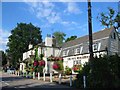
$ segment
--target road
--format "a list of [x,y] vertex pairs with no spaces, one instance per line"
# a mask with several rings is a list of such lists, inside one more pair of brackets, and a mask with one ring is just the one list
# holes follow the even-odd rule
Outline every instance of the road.
[[49,87],[49,90],[52,89],[50,90],[56,89],[54,90],[58,89],[62,89],[63,90],[63,88],[67,90],[68,90],[72,89],[70,90],[74,89],[68,86],[62,85],[52,82],[52,83],[47,81],[39,80],[37,80],[29,79],[18,76],[5,73],[0,73],[1,74],[3,75],[0,75],[1,85],[0,83],[0,88],[2,88],[2,90],[5,90],[7,87],[7,89],[12,88],[12,90],[15,89],[15,90],[19,90],[23,88],[35,88],[33,89],[37,88],[35,89],[40,88],[44,88],[48,89]]

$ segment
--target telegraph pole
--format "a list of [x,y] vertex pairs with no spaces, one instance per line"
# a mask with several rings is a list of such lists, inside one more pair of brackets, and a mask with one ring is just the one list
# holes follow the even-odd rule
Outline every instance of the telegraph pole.
[[89,47],[90,59],[90,63],[93,58],[93,49],[92,44],[93,46],[92,33],[92,20],[91,7],[91,0],[88,0],[88,23],[89,35]]

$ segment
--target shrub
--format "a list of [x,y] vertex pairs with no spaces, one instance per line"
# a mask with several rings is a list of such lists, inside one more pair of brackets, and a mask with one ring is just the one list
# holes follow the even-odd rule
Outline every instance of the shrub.
[[120,72],[119,74],[120,70],[120,57],[118,55],[115,55],[111,56],[106,56],[98,58],[96,57],[90,62],[86,63],[83,68],[81,72],[80,71],[77,77],[77,80],[75,81],[76,85],[79,84],[79,85],[77,86],[82,88],[83,86],[83,82],[82,78],[84,74],[86,77],[87,83],[87,87],[90,88],[116,88],[120,87]]
[[65,70],[65,74],[68,75],[72,74],[72,69],[66,66]]

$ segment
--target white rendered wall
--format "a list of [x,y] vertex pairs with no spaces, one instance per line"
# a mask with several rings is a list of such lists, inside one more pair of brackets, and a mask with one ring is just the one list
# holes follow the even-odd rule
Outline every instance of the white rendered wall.
[[[72,68],[74,64],[74,61],[81,60],[81,64],[83,65],[87,62],[89,61],[89,54],[85,54],[83,55],[79,55],[67,57],[62,58],[64,59],[63,63],[64,69],[65,71],[65,67],[68,66],[70,68]],[[107,54],[107,53],[103,51],[104,52],[100,52],[94,53],[94,57],[95,56],[99,57],[99,55],[103,56]],[[81,59],[76,58],[78,57],[81,57]],[[68,59],[69,57],[70,59],[71,60]]]

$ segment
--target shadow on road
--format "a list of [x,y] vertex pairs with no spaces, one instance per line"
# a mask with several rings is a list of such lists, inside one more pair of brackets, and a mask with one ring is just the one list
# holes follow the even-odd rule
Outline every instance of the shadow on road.
[[[2,81],[16,81],[21,80],[26,78],[20,77],[13,76],[15,77],[11,76],[13,77],[2,77]],[[0,78],[1,78],[1,77],[0,76]]]

